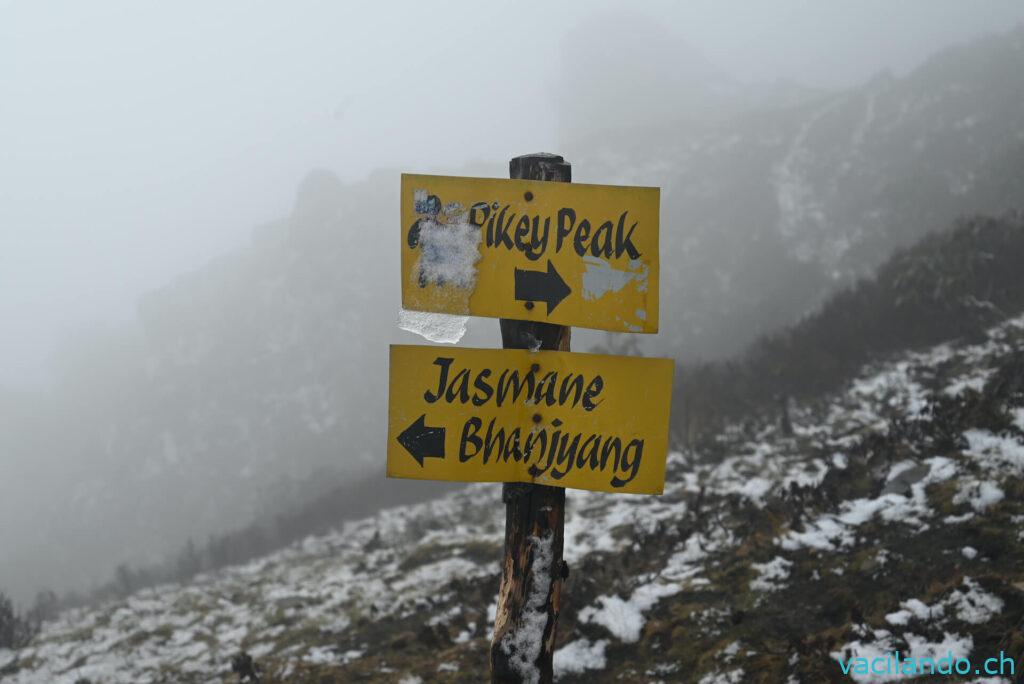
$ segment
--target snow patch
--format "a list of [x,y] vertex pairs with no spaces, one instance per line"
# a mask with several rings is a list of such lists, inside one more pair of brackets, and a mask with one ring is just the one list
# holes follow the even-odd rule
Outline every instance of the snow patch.
[[969,430],[964,432],[964,437],[968,443],[969,447],[965,454],[974,458],[982,465],[994,470],[1005,470],[1017,475],[1024,475],[1024,445],[1011,437],[998,436],[986,430]]
[[553,664],[554,676],[556,680],[566,675],[583,673],[587,670],[600,670],[606,668],[606,661],[605,652],[608,640],[599,640],[592,643],[587,638],[582,638],[567,644],[553,653]]
[[931,515],[924,489],[930,484],[947,480],[956,475],[956,466],[950,459],[943,457],[932,457],[923,463],[929,467],[928,474],[911,486],[910,497],[899,494],[885,494],[873,499],[863,498],[842,502],[837,513],[827,513],[807,523],[802,532],[792,530],[776,541],[782,548],[790,551],[807,548],[825,551],[834,551],[840,548],[852,546],[855,540],[855,528],[877,517],[886,522],[898,522],[926,529],[925,518]]
[[596,606],[588,606],[579,612],[579,622],[597,624],[606,628],[614,636],[625,643],[634,643],[638,641],[645,621],[643,614],[656,604],[660,598],[678,593],[681,589],[680,585],[652,583],[638,587],[627,601],[615,595],[598,597]]
[[700,679],[698,684],[741,684],[744,680],[745,671],[742,668],[724,673],[716,672],[709,673]]
[[1002,599],[982,589],[978,583],[969,577],[964,577],[963,581],[966,591],[956,590],[949,597],[948,604],[962,621],[977,625],[987,622],[995,615],[1001,612],[1005,604]]
[[956,379],[943,389],[943,393],[947,396],[955,398],[968,389],[978,392],[982,391],[987,380],[995,372],[991,369],[984,369],[973,374],[960,377]]
[[1005,495],[1001,488],[992,481],[981,481],[971,478],[960,482],[957,493],[953,496],[953,503],[957,505],[969,503],[976,512],[981,513],[1004,499]]
[[922,622],[937,622],[941,625],[945,618],[954,616],[961,621],[976,625],[986,623],[1003,610],[1005,604],[1002,599],[986,591],[974,580],[969,577],[964,577],[961,587],[953,591],[942,601],[929,605],[916,598],[901,602],[900,610],[886,615],[885,619],[891,626],[906,626],[912,618]]
[[844,645],[830,655],[845,668],[849,669],[849,676],[856,682],[883,682],[904,679],[914,679],[917,675],[894,673],[880,677],[878,673],[870,673],[870,664],[874,662],[882,664],[887,662],[892,663],[892,654],[900,650],[902,660],[913,659],[918,662],[926,658],[931,659],[935,662],[952,654],[953,659],[968,657],[973,649],[973,639],[970,635],[962,636],[945,632],[941,641],[933,642],[922,636],[911,633],[905,633],[901,636],[908,646],[904,649],[899,648],[893,635],[886,630],[873,630],[873,640],[856,640]]
[[544,632],[547,622],[546,602],[551,588],[553,555],[552,545],[554,536],[549,534],[542,538],[531,536],[529,540],[533,548],[532,582],[522,610],[521,622],[505,633],[500,645],[509,659],[511,667],[520,677],[522,681],[534,684],[540,681],[540,670],[535,663],[542,649]]
[[888,614],[885,618],[888,623],[893,625],[902,626],[906,625],[912,617],[921,621],[925,621],[942,618],[945,614],[945,607],[941,604],[930,606],[917,599],[910,599],[901,603],[901,610]]
[[765,563],[753,563],[752,568],[758,572],[758,576],[750,582],[750,589],[754,591],[767,592],[776,591],[784,587],[783,581],[788,578],[792,567],[792,562],[778,555],[773,559]]

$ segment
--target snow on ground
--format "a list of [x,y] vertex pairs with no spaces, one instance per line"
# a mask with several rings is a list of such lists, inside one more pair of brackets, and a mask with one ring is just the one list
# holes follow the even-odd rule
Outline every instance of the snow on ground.
[[621,641],[629,643],[639,640],[644,621],[644,613],[664,597],[673,595],[681,590],[681,586],[673,583],[652,583],[639,586],[627,600],[616,596],[602,596],[598,598],[596,606],[589,606],[580,611],[579,618],[581,622],[598,624],[603,626],[615,637]]
[[607,645],[607,640],[602,640],[592,643],[587,639],[583,638],[569,643],[556,651],[553,657],[553,664],[556,680],[570,674],[579,674],[589,670],[602,670],[606,664],[605,650]]
[[788,577],[793,563],[780,556],[778,556],[767,563],[753,563],[752,568],[759,573],[757,577],[750,582],[750,588],[755,591],[768,592],[774,591],[780,588]]
[[[962,432],[959,451],[905,450],[872,475],[878,485],[845,499],[828,500],[828,477],[852,478],[865,467],[857,447],[867,435],[888,436],[894,416],[927,420],[935,397],[952,401],[983,388],[1001,358],[1022,346],[1024,317],[994,328],[984,342],[968,346],[942,345],[871,366],[827,402],[791,409],[792,433],[784,434],[771,421],[756,427],[733,425],[719,437],[715,457],[694,449],[671,454],[664,497],[647,497],[571,491],[566,499],[565,556],[571,568],[594,572],[633,561],[635,569],[612,571],[600,586],[575,585],[572,630],[563,634],[554,661],[558,677],[573,680],[612,667],[624,649],[642,647],[649,629],[662,629],[666,610],[703,591],[726,595],[738,586],[752,595],[747,611],[785,594],[793,584],[849,571],[842,559],[861,545],[869,530],[885,530],[911,538],[942,526],[970,525],[1006,505],[1015,478],[1024,477],[1024,408],[1011,406],[1014,429],[998,432],[976,427]],[[283,679],[307,668],[372,666],[382,679],[459,677],[485,666],[491,618],[486,609],[496,590],[503,521],[500,486],[474,485],[432,502],[391,509],[244,565],[196,577],[193,584],[157,586],[99,607],[69,611],[47,625],[29,648],[0,652],[0,678],[12,684],[77,682],[222,681],[233,657],[244,650]],[[980,570],[933,594],[902,597],[829,651],[835,660],[904,648],[917,655],[973,652],[973,629],[1002,616],[1008,604],[984,580],[985,547],[958,543],[950,554]],[[700,682],[743,682],[748,647],[732,638],[707,660]],[[726,521],[737,506],[761,510],[760,518],[775,520],[763,547],[748,557],[750,533]],[[711,639],[738,624],[731,607],[700,604],[686,617]],[[445,654],[417,673],[403,668],[400,629]],[[654,659],[633,674],[654,681],[677,681],[676,663]],[[900,548],[872,552],[871,568],[899,564]],[[535,540],[542,561],[551,541]],[[517,634],[533,636],[537,626],[528,623]],[[786,656],[792,669],[808,660]],[[801,562],[815,558],[813,576]],[[516,651],[531,654],[525,642],[515,644]],[[790,506],[792,522],[778,512]],[[730,576],[739,584],[722,588]],[[736,571],[736,553],[745,565]],[[1012,519],[1024,527],[1024,514]]]
[[[956,619],[969,625],[983,625],[1003,610],[1005,604],[1002,599],[986,591],[970,577],[965,577],[961,587],[955,589],[944,598],[929,605],[916,598],[901,602],[900,609],[885,616],[888,628],[862,628],[862,637],[842,646],[831,655],[849,671],[854,681],[871,682],[883,682],[914,678],[918,671],[915,662],[910,673],[900,671],[907,666],[896,667],[891,660],[900,651],[903,659],[928,659],[937,663],[943,658],[969,658],[973,651],[973,637],[969,634],[961,634],[945,629],[950,620]],[[921,626],[933,631],[941,630],[941,637],[930,639],[913,631]]]

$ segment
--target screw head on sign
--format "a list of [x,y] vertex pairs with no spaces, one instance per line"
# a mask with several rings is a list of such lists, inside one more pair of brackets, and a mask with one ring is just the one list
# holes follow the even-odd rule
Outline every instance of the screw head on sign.
[[534,197],[533,193],[530,191],[525,191],[524,196],[525,200],[528,202],[532,201]]

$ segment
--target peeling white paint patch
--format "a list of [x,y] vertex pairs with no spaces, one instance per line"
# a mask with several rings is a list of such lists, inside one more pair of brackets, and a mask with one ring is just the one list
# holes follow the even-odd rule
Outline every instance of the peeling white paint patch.
[[[441,199],[425,190],[415,190],[414,203],[417,220],[408,230],[407,245],[415,250],[416,260],[408,274],[410,287],[430,290],[417,300],[417,308],[446,312],[452,314],[469,314],[469,299],[477,286],[477,264],[481,258],[480,250],[482,235],[480,227],[470,223],[467,209],[458,202],[443,203]],[[455,342],[458,338],[452,333],[437,341]],[[429,335],[423,335],[429,339],[435,338]]]
[[401,308],[398,313],[398,325],[400,329],[417,334],[432,342],[454,344],[460,341],[466,332],[469,317],[467,316],[406,310]]
[[587,267],[582,276],[583,286],[582,296],[586,300],[596,300],[610,292],[618,292],[631,282],[636,282],[638,290],[644,293],[647,289],[649,270],[646,264],[638,260],[634,260],[629,263],[629,270],[623,270],[614,268],[606,261],[600,258],[591,256],[582,257]]
[[470,223],[466,209],[460,203],[452,202],[442,206],[438,198],[429,196],[427,190],[419,189],[414,192],[414,203],[419,219],[416,240],[420,249],[420,260],[414,272],[421,286],[433,285],[448,286],[473,291],[476,280],[476,264],[481,257],[479,247],[482,235],[480,228]]
[[418,272],[421,284],[450,285],[458,288],[473,291],[476,280],[476,264],[480,257],[479,246],[481,235],[480,228],[467,222],[443,223],[428,218],[421,225],[419,240],[421,251]]

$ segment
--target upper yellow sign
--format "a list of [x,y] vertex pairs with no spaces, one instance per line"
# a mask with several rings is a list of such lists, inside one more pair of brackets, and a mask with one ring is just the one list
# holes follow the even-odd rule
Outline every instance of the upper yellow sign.
[[615,331],[653,333],[658,331],[659,261],[659,189],[521,180],[489,179],[403,174],[401,184],[402,244],[402,302],[405,309],[539,321]]
[[387,471],[390,477],[477,482],[520,482],[613,492],[660,494],[663,490],[673,369],[673,360],[546,351],[466,349],[395,345],[391,347]]

